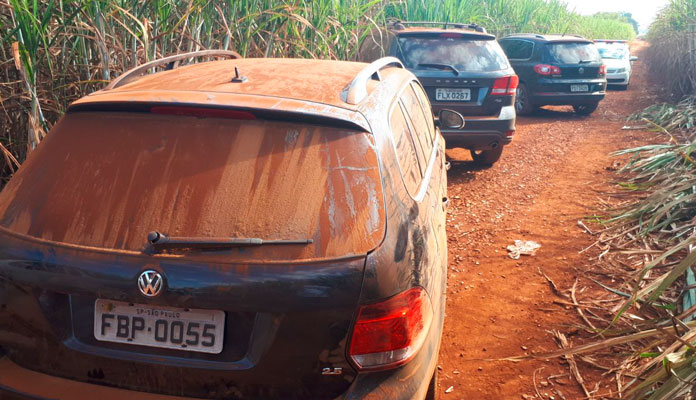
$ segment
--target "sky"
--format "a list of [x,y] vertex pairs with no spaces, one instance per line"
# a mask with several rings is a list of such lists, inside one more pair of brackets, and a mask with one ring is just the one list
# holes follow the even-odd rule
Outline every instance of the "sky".
[[641,32],[645,32],[655,17],[658,11],[668,3],[668,0],[565,0],[571,9],[575,8],[578,13],[585,15],[590,15],[599,12],[629,12],[633,14],[633,18],[639,22]]

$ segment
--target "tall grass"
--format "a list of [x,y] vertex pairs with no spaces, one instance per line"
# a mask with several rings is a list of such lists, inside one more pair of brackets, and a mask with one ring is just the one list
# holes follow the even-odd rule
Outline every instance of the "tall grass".
[[669,4],[659,13],[655,21],[650,27],[647,37],[651,44],[646,54],[652,75],[656,77],[664,87],[667,93],[677,100],[688,95],[696,94],[696,0],[670,0]]
[[[204,49],[234,49],[246,57],[298,57],[354,59],[360,43],[375,27],[383,26],[388,18],[476,22],[499,34],[514,32],[579,33],[591,37],[627,36],[618,27],[622,22],[597,20],[575,14],[560,0],[214,0],[0,0],[0,104],[2,123],[0,127],[0,151],[7,152],[20,161],[34,148],[71,101],[100,88],[123,71],[149,60],[176,53]],[[16,167],[14,162],[0,167],[0,186]]]
[[614,196],[624,205],[607,223],[595,245],[601,248],[599,268],[590,272],[589,276],[610,277],[612,281],[606,285],[594,280],[608,293],[601,301],[592,303],[594,320],[607,322],[604,330],[594,332],[606,339],[579,347],[569,352],[578,354],[593,348],[591,356],[582,360],[606,370],[615,379],[620,398],[662,400],[693,399],[696,394],[696,277],[694,270],[696,263],[696,126],[696,97],[690,97],[676,105],[666,104],[654,105],[633,118],[668,136],[668,142],[619,151],[617,155],[631,156],[619,173],[621,191]]

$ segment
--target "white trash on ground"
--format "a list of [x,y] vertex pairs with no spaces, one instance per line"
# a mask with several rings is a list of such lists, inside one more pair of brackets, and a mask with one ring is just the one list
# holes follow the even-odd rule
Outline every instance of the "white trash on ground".
[[541,247],[541,244],[531,241],[515,240],[513,245],[507,246],[508,256],[512,259],[519,259],[521,255],[525,255],[534,256],[536,251]]

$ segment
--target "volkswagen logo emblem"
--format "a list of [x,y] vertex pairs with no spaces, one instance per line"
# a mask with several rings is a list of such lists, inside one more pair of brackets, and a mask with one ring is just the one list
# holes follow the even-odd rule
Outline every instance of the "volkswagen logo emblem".
[[585,71],[584,68],[580,67],[578,71],[580,75],[584,74]]
[[146,270],[139,275],[138,282],[138,287],[140,291],[144,296],[149,297],[154,297],[160,294],[163,288],[164,284],[164,279],[162,275],[156,271],[152,270]]

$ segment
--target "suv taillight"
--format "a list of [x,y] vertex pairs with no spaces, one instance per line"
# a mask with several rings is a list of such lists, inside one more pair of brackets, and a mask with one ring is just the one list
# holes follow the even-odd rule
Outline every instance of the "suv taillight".
[[550,65],[542,64],[538,64],[534,66],[534,71],[539,74],[542,75],[546,76],[551,75],[561,75],[561,71],[559,67]]
[[519,76],[515,75],[499,78],[494,82],[491,92],[492,95],[514,95],[519,84]]
[[382,302],[361,306],[359,310],[357,320],[353,330],[350,346],[349,354],[359,369],[386,369],[398,367],[409,361],[415,355],[422,345],[429,330],[433,317],[432,307],[428,295],[422,287],[415,287],[392,297]]
[[599,69],[599,71],[598,75],[601,76],[605,76],[607,72],[607,68],[605,64],[602,64]]

